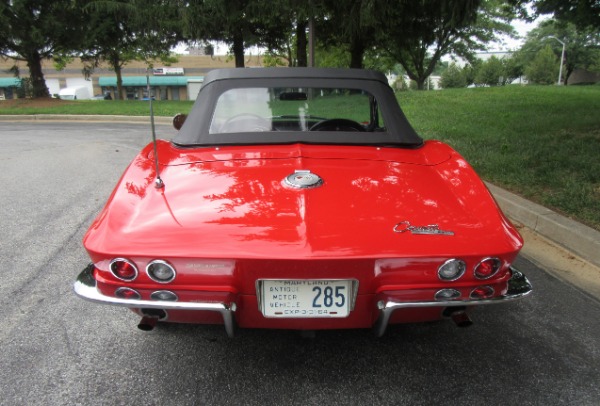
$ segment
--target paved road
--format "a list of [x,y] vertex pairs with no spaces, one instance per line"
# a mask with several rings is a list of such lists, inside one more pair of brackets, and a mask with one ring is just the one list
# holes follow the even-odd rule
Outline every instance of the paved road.
[[[475,326],[460,330],[448,322],[390,327],[384,338],[376,339],[367,331],[344,331],[320,332],[314,340],[303,339],[293,332],[243,330],[231,341],[219,326],[166,325],[147,334],[136,329],[138,318],[127,310],[97,305],[80,300],[71,291],[72,281],[88,260],[80,242],[84,232],[104,202],[125,166],[150,137],[146,125],[0,123],[0,231],[0,298],[4,314],[0,322],[0,405],[109,405],[298,404],[307,405],[352,404],[450,404],[597,405],[600,398],[600,303],[584,292],[567,285],[521,258],[516,263],[534,283],[534,295],[520,302],[478,309],[474,314]],[[171,128],[161,126],[158,133],[168,139],[173,135]]]

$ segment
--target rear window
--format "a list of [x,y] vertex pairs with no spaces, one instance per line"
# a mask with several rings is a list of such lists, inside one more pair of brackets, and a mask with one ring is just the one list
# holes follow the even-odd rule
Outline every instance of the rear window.
[[371,94],[362,90],[339,88],[305,88],[283,87],[254,87],[252,88],[235,88],[225,91],[218,97],[209,128],[209,134],[248,132],[336,130],[336,125],[338,130],[361,131],[376,131],[384,127],[383,121],[376,113],[376,100]]

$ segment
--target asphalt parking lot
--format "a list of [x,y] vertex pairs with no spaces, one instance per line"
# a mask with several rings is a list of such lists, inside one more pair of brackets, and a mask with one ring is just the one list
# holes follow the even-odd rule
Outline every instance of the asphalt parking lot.
[[[0,122],[0,205],[2,212],[0,219],[0,298],[5,315],[0,321],[0,405],[117,405],[146,404],[198,405],[211,404],[236,405],[301,405],[346,404],[350,405],[443,404],[597,405],[600,393],[600,301],[583,288],[574,286],[521,256],[515,265],[531,279],[535,292],[524,300],[499,306],[487,306],[473,312],[474,326],[461,330],[449,322],[392,326],[380,340],[364,330],[318,332],[314,339],[302,339],[297,333],[284,331],[241,330],[235,339],[228,339],[221,326],[163,325],[149,333],[137,330],[138,317],[127,310],[84,302],[72,293],[72,281],[89,260],[81,244],[83,234],[104,203],[128,162],[150,139],[149,126],[105,123],[30,123]],[[167,126],[158,126],[159,137],[170,138],[176,131]]]

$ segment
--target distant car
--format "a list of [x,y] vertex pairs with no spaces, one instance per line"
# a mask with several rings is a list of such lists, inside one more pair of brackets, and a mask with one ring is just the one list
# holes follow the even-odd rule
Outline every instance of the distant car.
[[146,146],[126,170],[107,203],[86,234],[83,242],[93,262],[82,271],[75,284],[76,294],[91,301],[130,308],[142,317],[139,327],[149,331],[158,322],[224,324],[228,336],[234,335],[234,327],[305,330],[371,328],[381,337],[389,324],[431,321],[450,317],[459,327],[471,324],[467,311],[474,306],[508,302],[528,295],[532,288],[526,277],[511,265],[523,244],[518,232],[499,209],[489,191],[467,162],[447,144],[421,139],[410,126],[384,76],[374,71],[283,68],[279,69],[228,69],[209,72],[187,119],[180,115],[175,121],[180,130],[172,140]]
[[112,98],[109,92],[108,92],[104,94],[99,94],[92,97],[92,100],[112,100]]
[[89,89],[83,85],[79,87],[70,87],[64,88],[59,90],[58,97],[63,100],[87,100],[91,99],[91,94]]

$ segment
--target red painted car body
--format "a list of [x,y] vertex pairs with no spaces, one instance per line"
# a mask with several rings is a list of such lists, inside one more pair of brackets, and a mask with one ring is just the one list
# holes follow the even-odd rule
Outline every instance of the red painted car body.
[[[474,305],[507,301],[527,295],[532,289],[525,276],[511,267],[523,241],[468,163],[445,143],[418,139],[402,115],[382,75],[361,71],[280,69],[276,70],[222,71],[208,77],[195,105],[179,135],[172,142],[157,141],[158,175],[155,169],[155,149],[151,143],[134,159],[83,240],[92,262],[79,277],[74,288],[79,295],[92,301],[129,307],[144,316],[140,327],[150,329],[156,321],[200,323],[224,323],[230,336],[234,327],[308,330],[374,327],[380,336],[388,324],[454,318],[457,323],[469,323],[464,310]],[[303,93],[312,79],[321,90],[332,80],[352,91],[334,91],[345,99],[362,98],[353,84],[367,82],[382,90],[369,89],[370,119],[354,124],[337,118],[333,121],[306,115],[309,124],[291,128],[306,117],[283,115],[257,118],[254,113],[235,115],[213,124],[220,109],[229,112],[219,101],[234,97],[230,89],[251,89],[251,98],[269,88],[269,108],[292,100],[303,109],[317,105],[318,96]],[[374,94],[389,105],[375,114]],[[153,270],[167,273],[166,280],[157,280]],[[409,136],[395,138],[394,131],[407,131]],[[309,131],[324,120],[326,129]],[[294,91],[282,91],[287,82]],[[231,132],[223,129],[233,123]],[[360,139],[373,135],[372,141]]]

